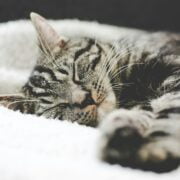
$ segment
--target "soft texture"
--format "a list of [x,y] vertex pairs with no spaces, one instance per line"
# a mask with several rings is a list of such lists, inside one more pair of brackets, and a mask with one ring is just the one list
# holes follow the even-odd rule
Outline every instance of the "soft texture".
[[[98,160],[98,141],[100,134],[99,130],[63,121],[53,120],[49,120],[42,117],[38,117],[31,115],[25,115],[0,107],[0,179],[5,180],[22,180],[26,179],[31,180],[62,179],[71,179],[88,180],[97,179],[101,180],[132,179],[143,179],[150,180],[162,178],[165,179],[178,179],[180,175],[179,169],[167,174],[159,175],[149,172],[144,172],[140,170],[134,170],[116,165],[109,165]],[[35,63],[37,50],[35,32],[30,22],[26,21],[19,21],[0,24],[0,94],[17,93],[22,84],[27,80],[29,74]],[[62,34],[70,36],[88,36],[95,37],[109,42],[125,33],[129,36],[130,30],[92,23],[86,22],[80,22],[77,20],[66,20],[62,21],[51,21],[52,25]]]

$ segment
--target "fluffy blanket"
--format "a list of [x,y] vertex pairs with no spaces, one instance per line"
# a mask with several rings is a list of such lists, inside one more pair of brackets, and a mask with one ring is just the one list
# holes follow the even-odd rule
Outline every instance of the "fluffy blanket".
[[[42,117],[38,117],[31,115],[24,115],[18,112],[13,112],[0,106],[0,180],[60,180],[76,179],[81,180],[109,180],[144,179],[148,180],[159,179],[176,179],[180,178],[180,171],[177,170],[167,174],[159,175],[154,173],[124,168],[118,165],[110,165],[98,160],[97,149],[98,139],[100,132],[96,129],[66,122],[55,120],[49,120]],[[29,21],[18,21],[0,24],[0,94],[6,94],[17,93],[22,84],[27,80],[29,74],[35,63],[37,50],[35,31]],[[108,42],[119,37],[125,33],[128,35],[131,30],[104,25],[100,25],[95,22],[81,22],[77,20],[66,20],[62,21],[51,21],[52,25],[62,34],[70,36],[89,36],[98,38]]]

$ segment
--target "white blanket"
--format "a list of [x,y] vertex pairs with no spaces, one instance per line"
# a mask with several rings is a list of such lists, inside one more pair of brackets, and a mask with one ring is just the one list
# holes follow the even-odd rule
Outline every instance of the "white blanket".
[[[180,179],[180,171],[176,170],[170,173],[161,175],[149,172],[145,172],[122,167],[118,165],[110,165],[98,160],[97,155],[97,149],[98,139],[100,132],[96,129],[56,120],[49,120],[44,118],[31,115],[24,115],[18,112],[13,112],[0,106],[0,180],[74,180],[122,180],[135,179],[139,180],[168,179]],[[16,93],[24,82],[28,79],[29,74],[35,63],[37,50],[35,32],[29,21],[17,21],[1,24],[0,27],[0,94]],[[89,36],[98,38],[106,41],[110,41],[119,37],[125,33],[129,35],[130,30],[103,25],[97,23],[81,22],[77,20],[66,20],[62,21],[50,21],[58,31],[64,35],[73,36]]]

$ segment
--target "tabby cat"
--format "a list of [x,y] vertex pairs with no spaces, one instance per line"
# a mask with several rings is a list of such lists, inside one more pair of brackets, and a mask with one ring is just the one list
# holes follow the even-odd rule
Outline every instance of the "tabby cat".
[[28,81],[21,89],[21,96],[0,96],[1,104],[11,109],[20,111],[24,113],[34,114],[52,119],[67,120],[94,127],[99,125],[102,132],[102,136],[100,140],[100,153],[101,159],[110,163],[117,163],[125,166],[158,172],[166,172],[175,169],[180,164],[180,35],[171,33],[160,32],[152,33],[143,31],[137,35],[133,35],[125,36],[112,43],[106,43],[93,38],[83,37],[71,38],[60,36],[55,31],[47,22],[44,18],[37,14],[31,12],[31,19],[38,35],[39,49],[39,55],[37,58],[37,63]]

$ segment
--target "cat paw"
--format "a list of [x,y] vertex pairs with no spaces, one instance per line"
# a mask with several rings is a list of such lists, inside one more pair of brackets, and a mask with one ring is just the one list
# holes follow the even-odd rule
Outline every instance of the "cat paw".
[[100,145],[99,150],[101,159],[112,164],[120,164],[124,166],[128,166],[130,165],[132,166],[134,162],[134,157],[136,156],[137,152],[144,142],[144,138],[143,138],[141,130],[136,127],[137,123],[136,118],[138,115],[134,112],[126,110],[117,110],[110,114],[102,123],[100,127],[102,134],[102,135],[99,142]]
[[101,159],[109,163],[114,164],[119,164],[123,166],[145,170],[152,171],[160,173],[170,171],[178,167],[180,163],[180,144],[177,137],[175,137],[167,133],[160,131],[155,131],[145,136],[140,129],[135,126],[137,124],[137,120],[134,118],[139,117],[129,111],[129,113],[125,111],[120,111],[115,113],[107,118],[105,123],[101,127],[102,131],[102,135],[100,139],[100,155]]
[[177,140],[173,138],[161,138],[157,140],[151,140],[144,138],[140,135],[136,129],[131,128],[127,127],[123,127],[115,130],[112,136],[107,136],[103,137],[103,145],[101,148],[101,159],[111,164],[119,164],[123,166],[150,171],[159,172],[157,173],[167,172],[176,169],[180,163],[180,148],[179,144]]
[[142,145],[144,140],[141,135],[140,135],[136,129],[128,127],[122,127],[124,128],[119,128],[115,130],[111,136],[109,136],[105,135],[105,136],[101,138],[101,159],[112,164],[120,164],[124,166],[129,166],[130,164],[132,165],[134,161],[134,157],[136,156],[138,150]]

